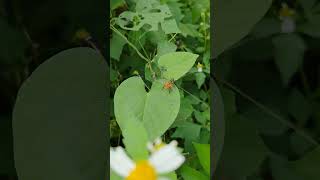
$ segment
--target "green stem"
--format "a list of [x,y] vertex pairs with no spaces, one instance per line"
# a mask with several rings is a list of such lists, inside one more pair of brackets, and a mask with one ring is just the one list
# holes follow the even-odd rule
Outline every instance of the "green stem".
[[110,25],[111,29],[126,41],[137,53],[140,57],[149,63],[151,61],[143,55],[137,48],[137,47],[128,40],[123,34],[112,25]]

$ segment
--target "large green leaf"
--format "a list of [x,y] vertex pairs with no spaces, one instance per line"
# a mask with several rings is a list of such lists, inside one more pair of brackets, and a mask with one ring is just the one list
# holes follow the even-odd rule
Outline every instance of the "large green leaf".
[[143,80],[139,77],[131,77],[123,82],[117,89],[115,95],[114,101],[115,105],[115,113],[116,119],[123,132],[124,128],[129,120],[138,120],[142,121],[147,132],[150,140],[153,140],[157,137],[162,135],[172,124],[176,118],[179,111],[180,105],[180,96],[178,88],[175,86],[170,90],[164,89],[163,86],[166,80],[158,80],[153,83],[151,89],[148,93],[146,92]]
[[37,68],[25,82],[19,91],[13,113],[13,124],[14,146],[15,164],[18,176],[20,180],[71,180],[76,179],[80,180],[105,179],[107,154],[106,137],[107,86],[106,82],[107,72],[107,64],[99,53],[89,48],[74,48],[62,52],[52,57]]
[[156,80],[153,84],[151,89],[147,96],[146,103],[144,111],[143,122],[149,135],[150,140],[162,135],[170,126],[171,126],[178,114],[180,106],[180,96],[178,88],[174,86],[171,91],[162,88],[165,80]]
[[163,69],[163,77],[167,79],[172,79],[177,80],[180,78],[189,71],[194,64],[199,55],[187,52],[172,52],[174,53],[169,53],[164,55],[160,57],[158,62],[159,66]]
[[233,0],[217,0],[212,2],[214,3],[213,7],[214,27],[212,27],[213,33],[213,47],[214,53],[213,57],[215,58],[221,54],[225,50],[229,48],[249,33],[254,26],[265,14],[269,8],[271,4],[272,0],[245,0],[241,1]]
[[114,96],[114,110],[117,122],[122,130],[124,129],[125,124],[129,121],[134,118],[135,119],[142,120],[143,118],[143,114],[147,92],[145,90],[145,86],[143,80],[139,77],[132,77],[121,83],[121,84],[117,89]]

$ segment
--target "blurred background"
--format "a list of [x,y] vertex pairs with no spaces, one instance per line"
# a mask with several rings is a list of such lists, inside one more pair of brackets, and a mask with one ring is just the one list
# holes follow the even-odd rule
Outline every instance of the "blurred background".
[[17,179],[14,167],[12,140],[11,113],[14,105],[17,92],[23,82],[33,71],[40,64],[53,55],[65,49],[78,46],[87,46],[99,48],[103,55],[106,51],[107,45],[106,41],[107,17],[107,1],[89,0],[35,0],[31,1],[15,0],[0,0],[0,97],[0,180],[12,180]]
[[215,77],[221,89],[224,100],[226,113],[226,126],[225,143],[216,174],[216,179],[223,180],[294,180],[315,180],[320,179],[320,150],[319,146],[320,130],[320,16],[320,3],[316,0],[288,1],[275,0],[265,16],[258,22],[247,36],[219,56],[213,64]]

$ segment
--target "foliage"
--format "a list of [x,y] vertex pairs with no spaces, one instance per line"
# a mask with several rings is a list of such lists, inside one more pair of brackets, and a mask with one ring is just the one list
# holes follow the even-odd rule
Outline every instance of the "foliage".
[[[166,143],[177,139],[187,159],[184,167],[180,169],[170,179],[182,178],[186,179],[189,175],[209,180],[210,174],[210,166],[208,162],[210,155],[210,111],[209,77],[210,67],[209,59],[210,55],[209,16],[209,1],[197,1],[193,0],[183,1],[170,0],[166,1],[151,0],[153,1],[139,0],[131,1],[112,1],[110,29],[112,30],[111,45],[111,79],[112,87],[110,96],[113,100],[112,104],[114,111],[111,121],[118,122],[111,125],[111,146],[123,145],[134,160],[145,159],[147,142],[153,141],[158,137],[163,137]],[[174,83],[168,87],[165,87],[165,83]],[[200,160],[194,161],[195,156]],[[123,137],[122,142],[118,140]]]
[[[219,37],[220,41],[216,40],[216,58],[214,64],[214,76],[221,91],[225,110],[226,132],[222,154],[215,173],[215,179],[230,180],[246,179],[250,180],[263,179],[281,180],[288,179],[319,179],[319,121],[319,83],[318,75],[319,41],[319,2],[314,0],[300,1],[273,1],[272,5],[269,1],[257,1],[253,2],[249,0],[240,2],[236,7],[237,11],[232,11],[232,4],[237,1],[224,1],[225,7],[221,5],[222,1],[216,1],[217,27],[215,36]],[[291,28],[292,32],[284,31],[284,22],[281,15],[286,2],[289,9],[293,10],[293,15],[288,17],[294,24]],[[225,26],[220,26],[220,32],[218,24],[222,23],[223,15],[228,17],[224,22]],[[225,27],[239,25],[236,32]],[[246,15],[250,16],[244,24],[239,24]],[[226,13],[227,8],[231,14]],[[250,26],[245,25],[250,22]]]

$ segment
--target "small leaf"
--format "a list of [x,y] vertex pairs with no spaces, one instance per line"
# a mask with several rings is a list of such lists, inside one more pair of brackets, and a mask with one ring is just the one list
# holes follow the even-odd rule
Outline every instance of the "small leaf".
[[187,121],[180,124],[172,136],[173,137],[185,139],[185,148],[187,151],[191,151],[193,149],[192,146],[192,142],[197,142],[199,139],[201,128],[201,126],[197,124],[193,123]]
[[177,47],[174,43],[166,41],[162,41],[158,43],[157,48],[157,56],[161,56],[168,53],[175,52],[177,48]]
[[169,53],[164,55],[160,57],[158,62],[159,66],[165,69],[163,73],[163,77],[167,79],[172,79],[177,80],[180,78],[190,70],[194,64],[199,55],[187,52],[172,52],[174,53]]
[[164,30],[165,34],[177,33],[181,33],[180,29],[179,29],[175,20],[176,19],[169,19],[171,20],[166,20],[161,23],[162,29]]
[[196,82],[198,86],[198,89],[202,88],[200,87],[204,84],[206,77],[206,75],[202,72],[197,72],[196,74],[195,72]]
[[116,33],[114,33],[112,38],[109,43],[113,45],[110,48],[110,54],[111,58],[113,58],[119,61],[121,53],[122,53],[123,46],[126,44],[126,41]]
[[302,64],[306,47],[304,40],[299,36],[295,34],[284,34],[286,35],[281,35],[274,38],[273,37],[274,51],[275,61],[277,66],[280,71],[281,76],[283,81],[285,85],[289,82],[291,78],[297,71]]

